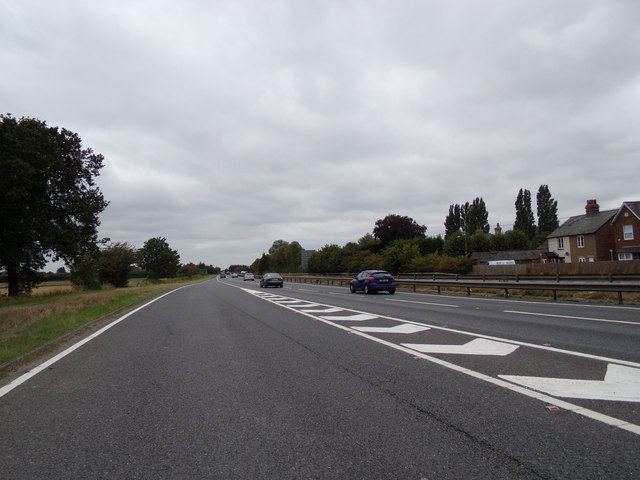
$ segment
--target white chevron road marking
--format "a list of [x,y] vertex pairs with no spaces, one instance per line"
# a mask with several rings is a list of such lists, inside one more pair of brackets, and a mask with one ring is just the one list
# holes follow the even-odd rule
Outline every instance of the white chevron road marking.
[[423,353],[457,354],[462,355],[482,355],[505,356],[520,348],[516,345],[479,338],[462,345],[449,345],[427,344],[401,344],[404,346]]
[[356,314],[344,315],[320,316],[320,317],[326,320],[333,321],[364,321],[374,319],[380,317],[364,313]]
[[353,329],[361,332],[370,333],[382,333],[405,334],[410,334],[428,330],[431,328],[427,327],[423,327],[413,324],[401,324],[391,327],[352,327]]
[[572,398],[632,402],[640,402],[640,369],[613,364],[609,364],[604,380],[582,380],[572,379],[506,375],[498,375],[503,379],[532,389],[563,398]]

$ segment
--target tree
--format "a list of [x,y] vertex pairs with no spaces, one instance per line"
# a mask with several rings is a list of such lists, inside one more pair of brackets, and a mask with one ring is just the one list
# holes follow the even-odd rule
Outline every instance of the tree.
[[472,203],[466,202],[462,205],[454,204],[449,206],[449,212],[445,220],[445,240],[453,234],[457,232],[462,232],[468,235],[472,235],[479,231],[489,233],[490,227],[488,221],[488,214],[484,200],[478,196]]
[[559,226],[559,222],[557,214],[557,201],[554,200],[547,185],[541,185],[536,195],[537,207],[538,233],[542,234],[545,236],[549,234]]
[[125,242],[116,242],[101,251],[98,260],[98,272],[100,280],[104,283],[109,283],[117,288],[122,288],[127,286],[129,276],[132,266],[136,261],[137,253],[134,247]]
[[505,242],[507,248],[504,250],[525,250],[529,248],[530,244],[529,240],[526,235],[522,230],[517,230],[513,229],[506,232],[503,235]]
[[457,204],[452,204],[449,208],[449,212],[445,220],[445,239],[449,238],[453,233],[460,232],[462,229],[461,206]]
[[189,264],[184,265],[179,268],[178,273],[181,277],[191,278],[199,274],[200,272],[200,268],[196,265],[192,263],[187,263]]
[[177,251],[170,248],[165,237],[155,237],[146,241],[142,249],[139,250],[139,258],[140,266],[147,271],[147,277],[151,279],[170,278],[175,277],[180,265],[180,257]]
[[97,250],[92,252],[87,252],[76,260],[71,267],[70,274],[70,280],[75,286],[91,290],[99,290],[101,287],[101,283],[98,271],[99,253]]
[[486,233],[482,232],[478,232],[468,237],[468,248],[469,252],[485,252],[490,251],[494,249],[494,244],[492,236]]
[[427,227],[419,225],[410,217],[391,214],[382,219],[376,221],[373,231],[374,237],[380,240],[380,245],[384,247],[394,240],[416,238],[424,238]]
[[490,227],[488,220],[488,214],[484,200],[480,197],[476,197],[471,204],[465,203],[464,210],[464,230],[467,235],[473,235],[478,232],[489,233]]
[[334,244],[328,244],[318,250],[311,255],[308,261],[308,271],[315,273],[339,273],[347,271],[344,261],[345,255],[344,249]]
[[422,260],[422,256],[416,239],[399,239],[393,241],[382,253],[384,268],[396,274],[403,272],[415,272]]
[[516,230],[522,231],[528,239],[532,238],[536,231],[531,203],[531,194],[529,190],[524,189],[520,189],[515,204],[516,216],[513,229]]
[[466,235],[461,232],[451,234],[444,242],[443,253],[450,257],[456,257],[466,255],[468,247],[467,244],[467,239]]
[[275,240],[267,253],[272,254],[285,247],[290,243],[281,239],[279,240]]
[[24,118],[17,120],[9,114],[0,116],[0,253],[0,269],[4,267],[8,275],[8,294],[12,296],[29,291],[38,281],[37,271],[45,266],[48,260],[64,260],[68,265],[85,252],[95,247],[97,236],[98,216],[108,205],[94,181],[103,165],[103,156],[83,147],[79,136],[70,131],[47,126],[45,122],[36,119]]

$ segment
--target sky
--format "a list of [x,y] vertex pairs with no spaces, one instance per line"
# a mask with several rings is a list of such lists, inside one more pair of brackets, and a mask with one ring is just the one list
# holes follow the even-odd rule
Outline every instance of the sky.
[[506,231],[513,226],[517,191],[528,188],[534,201],[539,185],[548,185],[562,219],[583,213],[586,200],[596,198],[602,210],[616,209],[625,201],[640,201],[640,2],[633,0],[228,0],[0,0],[0,113],[39,119],[79,134],[85,147],[105,156],[104,166],[96,182],[110,204],[100,216],[99,236],[141,248],[149,238],[164,237],[183,261],[226,267],[232,264],[251,264],[277,240],[298,241],[306,250],[357,241],[389,214],[408,216],[427,228],[427,236],[443,235],[449,205],[484,199],[492,230],[498,222]]

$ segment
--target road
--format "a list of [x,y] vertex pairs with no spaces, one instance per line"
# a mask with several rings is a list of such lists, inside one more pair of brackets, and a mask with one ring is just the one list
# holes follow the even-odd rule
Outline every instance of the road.
[[179,289],[141,308],[73,350],[0,388],[0,479],[104,478],[339,479],[637,479],[640,471],[640,381],[640,310],[632,307],[605,307],[413,294],[351,295],[346,288],[289,284],[281,289],[261,289],[253,282],[225,278]]

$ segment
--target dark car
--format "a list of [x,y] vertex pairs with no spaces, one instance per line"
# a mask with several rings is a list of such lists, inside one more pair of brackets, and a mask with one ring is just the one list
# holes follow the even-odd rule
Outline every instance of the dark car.
[[381,270],[366,270],[359,273],[350,281],[350,289],[351,293],[355,293],[358,291],[363,291],[367,294],[372,293],[376,293],[380,291],[387,291],[391,294],[394,294],[396,289],[396,282],[393,276],[389,272]]
[[267,273],[262,276],[260,283],[260,287],[265,288],[270,286],[279,287],[283,288],[283,280],[282,276],[278,273]]

